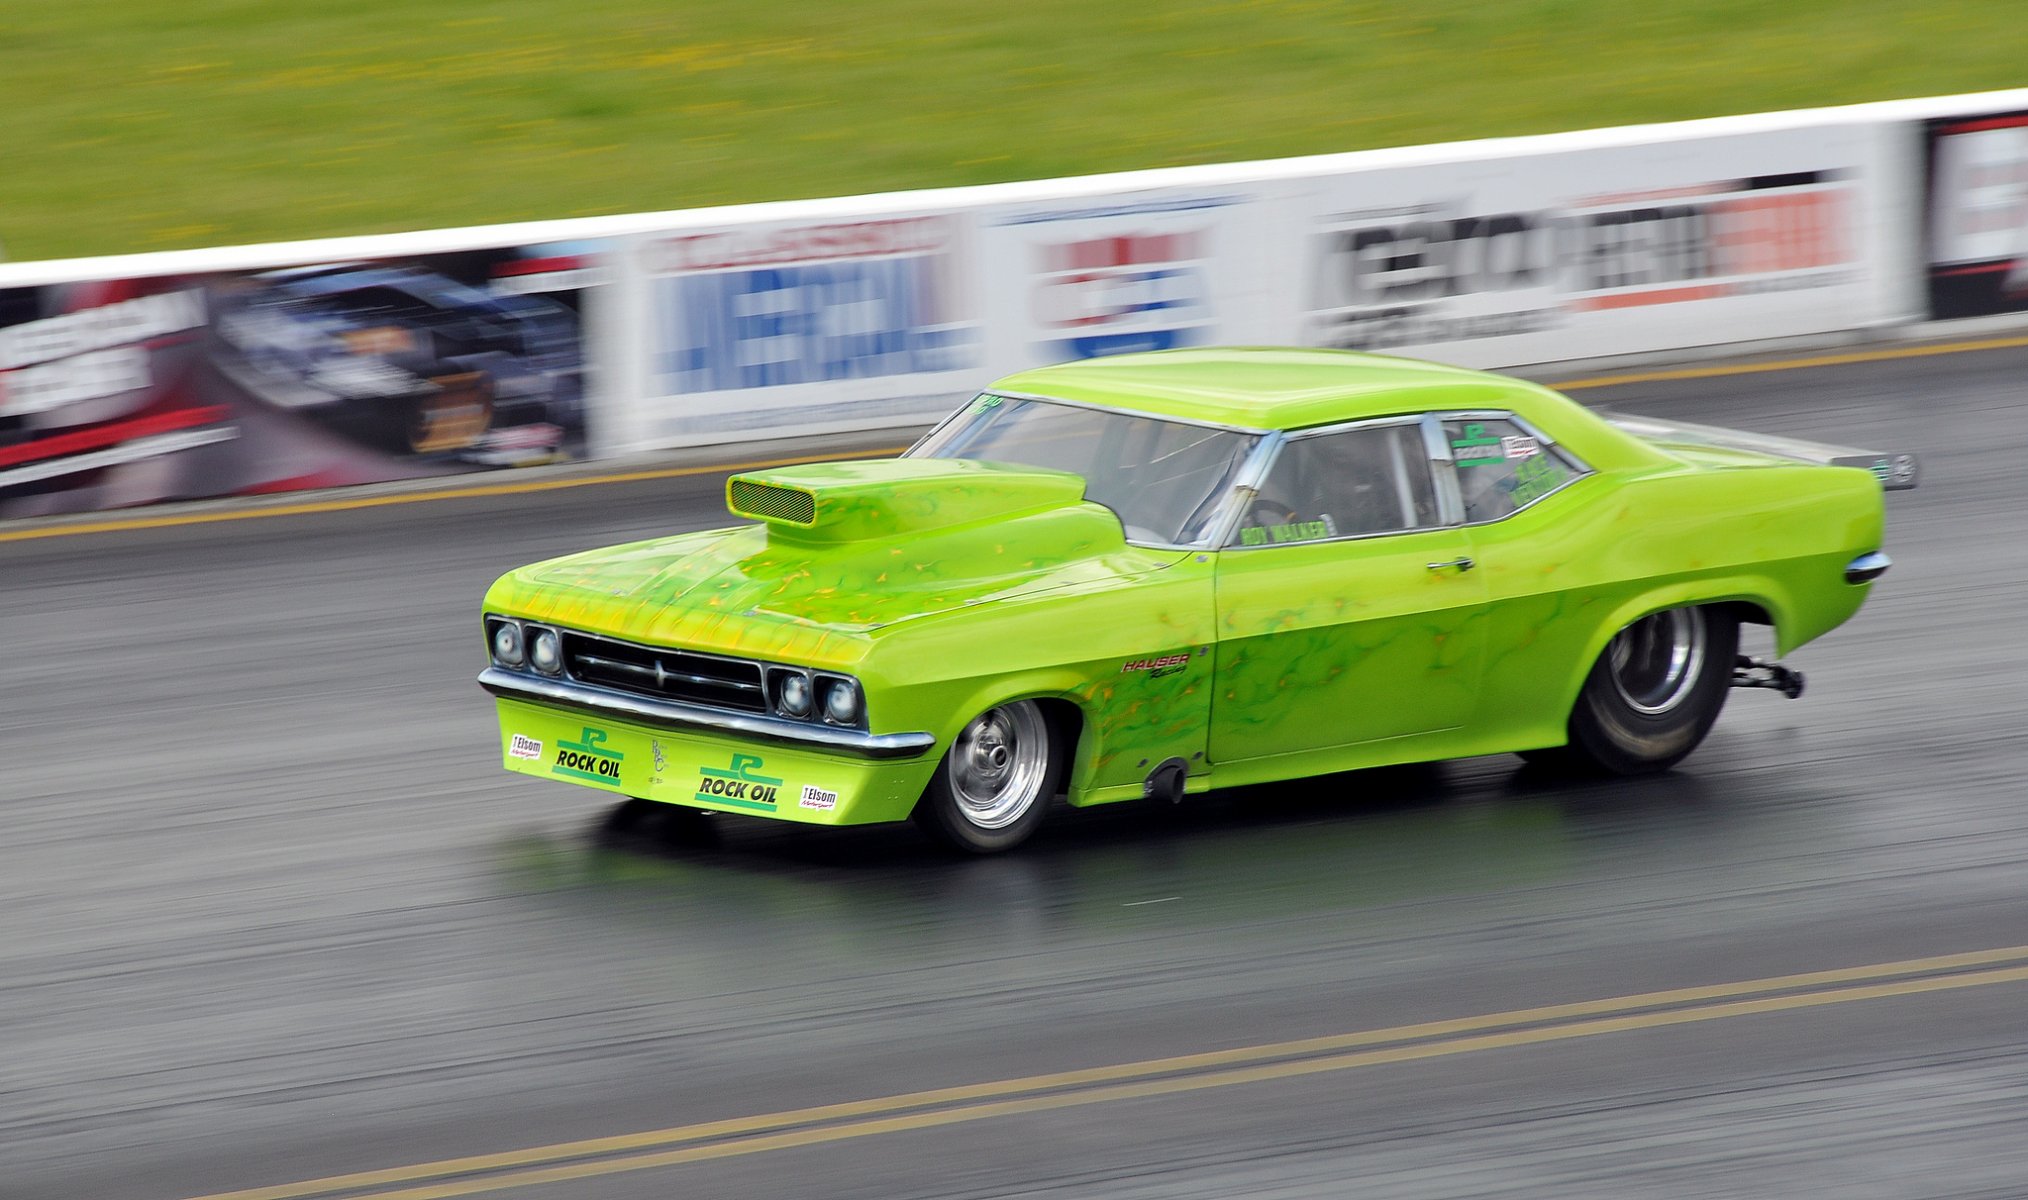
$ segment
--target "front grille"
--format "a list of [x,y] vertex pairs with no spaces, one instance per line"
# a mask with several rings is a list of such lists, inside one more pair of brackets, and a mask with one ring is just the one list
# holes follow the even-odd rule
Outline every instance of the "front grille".
[[735,478],[730,482],[729,495],[730,507],[738,515],[780,520],[807,526],[815,523],[814,496],[808,492],[752,482]]
[[564,630],[561,634],[566,672],[577,681],[635,694],[754,713],[768,712],[760,665],[755,662],[664,648],[648,647]]

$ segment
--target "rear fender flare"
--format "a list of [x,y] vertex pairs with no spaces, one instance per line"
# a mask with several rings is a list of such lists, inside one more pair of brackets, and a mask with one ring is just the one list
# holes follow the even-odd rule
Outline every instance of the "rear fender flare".
[[1757,578],[1707,579],[1674,583],[1635,594],[1610,611],[1587,640],[1585,651],[1571,667],[1571,674],[1564,680],[1558,712],[1570,712],[1589,674],[1613,637],[1632,623],[1651,614],[1681,607],[1736,604],[1754,609],[1775,628],[1777,641],[1786,622],[1787,606],[1776,597],[1779,590],[1768,580]]

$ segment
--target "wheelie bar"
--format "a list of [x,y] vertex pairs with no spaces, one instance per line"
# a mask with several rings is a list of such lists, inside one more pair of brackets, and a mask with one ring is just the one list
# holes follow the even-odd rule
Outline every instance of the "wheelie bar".
[[1777,690],[1790,699],[1798,698],[1804,690],[1805,680],[1803,673],[1780,664],[1757,659],[1746,655],[1737,655],[1730,686],[1744,688],[1761,688]]

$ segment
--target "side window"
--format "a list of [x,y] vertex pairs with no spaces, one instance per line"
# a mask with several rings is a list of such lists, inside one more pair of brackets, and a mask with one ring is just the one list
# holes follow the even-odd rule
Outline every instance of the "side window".
[[1439,521],[1429,460],[1417,424],[1352,429],[1291,439],[1280,449],[1230,544],[1258,546],[1392,532],[1433,526]]
[[1489,521],[1504,517],[1562,486],[1580,473],[1572,461],[1554,446],[1546,445],[1509,420],[1489,418],[1444,420],[1443,428],[1452,452],[1467,523]]

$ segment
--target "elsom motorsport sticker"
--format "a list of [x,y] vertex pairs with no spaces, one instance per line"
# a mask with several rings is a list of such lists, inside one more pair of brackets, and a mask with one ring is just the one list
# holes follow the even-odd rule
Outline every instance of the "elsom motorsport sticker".
[[838,797],[836,791],[828,791],[812,785],[805,785],[801,788],[799,808],[820,811],[830,811],[835,809]]
[[605,784],[618,784],[623,754],[602,748],[610,735],[601,728],[585,726],[577,742],[559,740],[556,757],[552,767],[553,774]]
[[541,759],[543,751],[543,744],[540,740],[534,739],[522,734],[516,733],[512,737],[509,753],[510,757],[532,761]]

